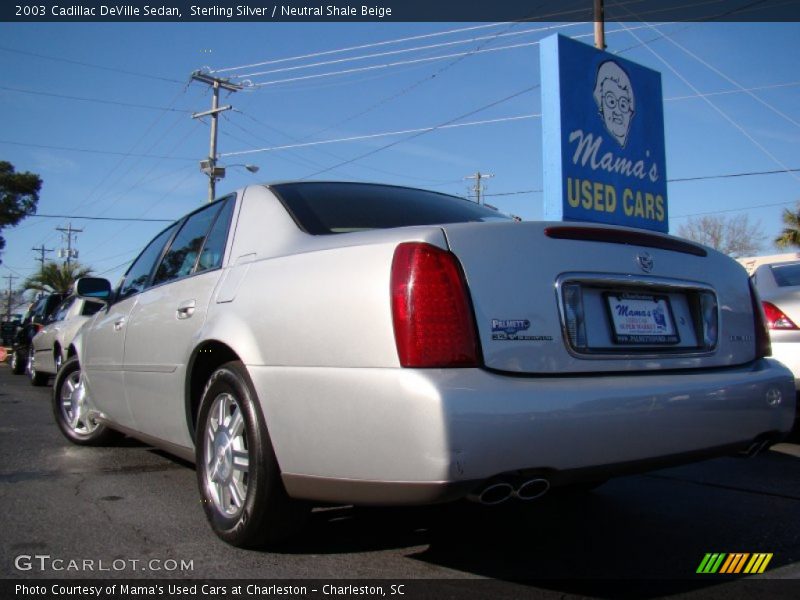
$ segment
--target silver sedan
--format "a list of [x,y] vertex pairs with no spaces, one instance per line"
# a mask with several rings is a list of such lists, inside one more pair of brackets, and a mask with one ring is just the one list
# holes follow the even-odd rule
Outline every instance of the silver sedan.
[[468,498],[486,504],[533,500],[555,487],[592,484],[623,473],[737,452],[753,452],[780,439],[790,429],[795,413],[794,381],[788,369],[770,358],[767,331],[745,271],[734,261],[710,249],[669,236],[625,228],[576,223],[521,223],[461,198],[411,188],[353,183],[301,182],[249,187],[198,209],[162,231],[147,245],[115,289],[104,279],[80,279],[77,294],[106,304],[84,327],[71,346],[76,355],[61,368],[54,387],[54,413],[63,433],[76,444],[108,443],[117,432],[132,435],[195,462],[202,504],[214,532],[233,545],[248,546],[281,541],[297,529],[313,503],[424,504]]

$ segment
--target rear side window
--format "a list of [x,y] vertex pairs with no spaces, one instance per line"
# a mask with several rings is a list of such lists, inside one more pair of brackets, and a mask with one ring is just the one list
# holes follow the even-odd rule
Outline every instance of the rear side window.
[[138,293],[144,290],[147,285],[155,264],[160,257],[164,247],[175,231],[177,224],[175,224],[165,230],[156,237],[151,242],[139,256],[131,266],[123,279],[117,299],[123,299],[127,297]]
[[159,284],[187,276],[192,273],[207,235],[221,206],[218,202],[191,215],[185,222],[159,266],[152,285]]
[[368,184],[308,182],[306,183],[280,184],[269,186],[279,197],[300,228],[311,234],[318,235],[419,225],[427,225],[512,219],[495,211],[465,199],[433,192],[401,187]]
[[785,287],[800,286],[800,263],[795,264],[775,265],[770,267],[776,282],[779,287]]
[[203,247],[197,265],[196,273],[221,267],[225,249],[226,242],[235,203],[232,198],[225,203],[217,216],[215,221]]

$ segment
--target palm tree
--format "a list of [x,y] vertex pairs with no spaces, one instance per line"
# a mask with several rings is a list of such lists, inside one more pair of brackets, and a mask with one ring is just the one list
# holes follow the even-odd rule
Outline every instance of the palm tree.
[[71,291],[75,281],[92,273],[92,269],[74,262],[60,265],[54,262],[49,262],[36,274],[26,279],[23,283],[24,290],[32,290],[50,293],[54,292],[67,293]]
[[775,244],[781,248],[792,247],[796,247],[800,248],[800,204],[795,212],[785,208],[782,215],[782,220],[785,226],[780,235],[775,240]]

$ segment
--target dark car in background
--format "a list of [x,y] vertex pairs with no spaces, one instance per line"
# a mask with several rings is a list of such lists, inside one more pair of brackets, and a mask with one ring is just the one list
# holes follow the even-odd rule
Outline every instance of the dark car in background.
[[41,329],[45,322],[55,311],[67,295],[63,293],[51,293],[43,296],[34,302],[24,316],[22,322],[15,335],[9,361],[14,374],[21,374],[25,373],[31,348],[31,341],[36,334]]

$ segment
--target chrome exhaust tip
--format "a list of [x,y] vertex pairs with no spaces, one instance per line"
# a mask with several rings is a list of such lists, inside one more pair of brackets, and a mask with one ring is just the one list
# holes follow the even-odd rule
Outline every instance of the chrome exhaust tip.
[[757,440],[750,444],[748,448],[739,454],[744,457],[749,458],[753,457],[761,453],[764,449],[769,447],[773,443],[769,440],[765,440]]
[[508,500],[514,495],[515,491],[511,484],[504,482],[499,482],[487,486],[474,494],[470,494],[467,498],[471,501],[490,506],[500,504]]
[[539,478],[526,481],[519,485],[519,487],[515,490],[514,495],[518,500],[527,501],[538,499],[548,492],[550,488],[550,484],[548,480]]

